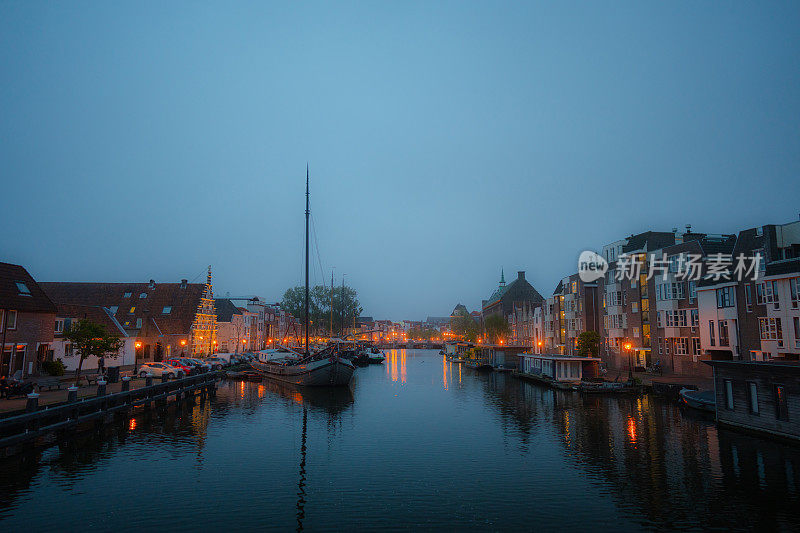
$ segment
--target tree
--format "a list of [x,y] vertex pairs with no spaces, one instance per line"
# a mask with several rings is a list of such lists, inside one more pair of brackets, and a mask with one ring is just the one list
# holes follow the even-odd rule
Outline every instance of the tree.
[[429,327],[413,327],[409,329],[409,330],[407,335],[409,339],[420,340],[429,340],[437,336],[438,332],[434,329]]
[[507,336],[510,331],[509,325],[506,319],[501,315],[495,314],[486,318],[484,322],[485,330],[490,343],[497,343],[502,337]]
[[108,333],[104,327],[87,319],[81,319],[73,323],[64,333],[63,338],[72,345],[74,352],[80,357],[76,375],[76,386],[79,381],[83,362],[89,356],[100,358],[107,356],[115,357],[119,355],[119,350],[123,344],[121,339]]
[[[355,318],[361,315],[363,310],[359,303],[356,289],[349,287],[334,287],[332,291],[330,287],[319,285],[309,289],[309,316],[313,330],[330,334],[331,310],[331,304],[333,308],[333,332],[352,327]],[[280,304],[281,308],[290,313],[302,324],[305,317],[305,288],[298,286],[287,289]]]
[[461,310],[457,310],[450,320],[450,329],[454,334],[462,337],[468,341],[473,342],[477,339],[478,329],[478,325],[476,322],[468,312]]
[[579,356],[590,357],[597,357],[599,351],[600,335],[595,330],[590,330],[582,333],[578,336],[577,343],[577,352]]

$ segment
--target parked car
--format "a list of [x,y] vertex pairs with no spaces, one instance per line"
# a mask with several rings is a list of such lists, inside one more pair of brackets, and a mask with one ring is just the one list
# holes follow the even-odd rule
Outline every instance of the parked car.
[[162,377],[162,375],[166,374],[168,378],[173,379],[177,376],[180,369],[174,367],[164,363],[158,362],[150,362],[148,363],[143,363],[138,370],[138,375],[143,378],[150,374],[156,377]]
[[179,361],[181,364],[189,368],[193,374],[194,373],[200,372],[204,370],[204,366],[202,362],[198,360],[191,358],[180,358]]
[[164,361],[164,363],[175,368],[180,370],[184,372],[184,374],[188,376],[189,374],[193,373],[194,369],[194,365],[190,364],[184,359],[171,358]]
[[197,366],[205,371],[208,371],[212,369],[212,365],[200,359],[194,358],[188,358],[188,360],[192,362]]
[[212,369],[216,370],[220,370],[224,367],[228,366],[230,364],[227,360],[220,357],[212,357],[205,360],[206,363],[210,365]]

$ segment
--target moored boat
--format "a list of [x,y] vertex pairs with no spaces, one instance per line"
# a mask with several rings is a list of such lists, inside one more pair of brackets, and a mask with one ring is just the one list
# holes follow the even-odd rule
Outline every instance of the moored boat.
[[681,403],[692,408],[709,412],[716,412],[716,405],[715,392],[712,390],[706,390],[702,391],[683,388],[679,393]]
[[283,357],[270,357],[270,354],[261,353],[258,360],[251,363],[252,368],[261,375],[288,383],[304,386],[344,386],[350,383],[354,370],[354,364],[332,353],[321,353],[299,358],[290,353]]

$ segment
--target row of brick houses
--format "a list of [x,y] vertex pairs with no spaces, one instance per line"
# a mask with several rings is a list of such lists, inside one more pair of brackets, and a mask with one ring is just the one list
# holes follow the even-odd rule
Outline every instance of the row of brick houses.
[[[688,225],[685,231],[657,232],[649,231],[610,243],[602,248],[602,255],[609,265],[603,278],[586,284],[576,272],[560,280],[552,294],[541,299],[531,292],[507,298],[501,308],[511,327],[511,343],[526,346],[539,353],[576,354],[578,336],[585,331],[597,331],[602,337],[600,355],[611,369],[644,368],[658,363],[666,373],[709,376],[711,370],[704,360],[759,361],[800,358],[800,310],[798,304],[800,269],[800,222],[746,229],[736,234],[717,235],[695,232]],[[761,259],[750,264],[750,271],[740,282],[735,271],[738,257],[750,259],[757,256]],[[500,311],[496,296],[504,294],[502,285],[483,306],[483,316]],[[732,266],[720,276],[721,257]],[[700,277],[687,275],[690,267],[701,273]],[[639,265],[633,273],[632,264]]]
[[[158,283],[152,280],[146,283],[36,282],[23,266],[0,262],[0,344],[3,348],[0,363],[0,376],[25,376],[39,373],[44,361],[61,359],[69,371],[77,368],[79,360],[64,334],[76,320],[88,319],[103,326],[108,332],[122,339],[121,351],[107,364],[126,366],[178,356],[201,357],[220,352],[235,353],[265,349],[270,343],[296,329],[296,322],[291,315],[254,297],[240,299],[214,298],[210,266],[205,283],[190,283],[185,278],[178,283]],[[97,359],[90,358],[83,362],[83,368],[97,368]]]

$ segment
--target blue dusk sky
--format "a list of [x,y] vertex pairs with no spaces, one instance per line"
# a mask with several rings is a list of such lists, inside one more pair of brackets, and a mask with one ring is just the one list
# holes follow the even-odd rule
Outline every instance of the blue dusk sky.
[[277,301],[288,286],[302,283],[305,163],[310,165],[314,227],[311,283],[329,281],[331,266],[359,291],[365,314],[378,318],[413,319],[449,314],[458,301],[473,309],[495,289],[502,266],[509,278],[521,269],[542,294],[550,294],[560,278],[575,271],[578,254],[639,231],[692,227],[698,232],[733,233],[748,227],[796,220],[800,209],[800,2],[177,2],[40,2],[0,1],[0,260],[24,265],[40,281],[202,281],[207,264],[213,265],[216,295],[256,294]]

